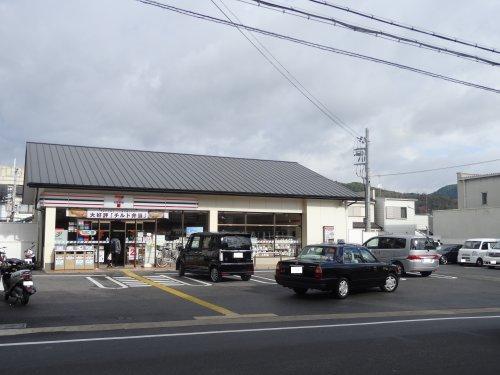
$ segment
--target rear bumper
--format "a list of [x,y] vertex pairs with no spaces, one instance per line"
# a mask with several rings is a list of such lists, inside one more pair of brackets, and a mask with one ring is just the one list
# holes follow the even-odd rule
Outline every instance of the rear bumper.
[[405,271],[412,272],[423,272],[434,271],[438,269],[439,267],[439,260],[437,259],[432,263],[424,263],[421,261],[408,261],[406,262]]
[[254,273],[254,267],[253,262],[246,262],[244,263],[221,263],[219,266],[219,271],[223,275],[253,275]]
[[319,280],[308,278],[304,278],[292,277],[285,275],[275,275],[275,279],[278,284],[288,288],[296,288],[315,289],[325,291],[331,290],[336,280]]

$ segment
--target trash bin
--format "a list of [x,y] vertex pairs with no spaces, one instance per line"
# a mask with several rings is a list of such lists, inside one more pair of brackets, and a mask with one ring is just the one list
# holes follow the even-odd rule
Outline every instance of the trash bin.
[[65,254],[64,269],[67,270],[74,270],[75,268],[75,252],[72,251],[68,252],[68,250]]
[[64,270],[65,268],[65,251],[55,251],[54,253],[55,258],[54,263],[54,270]]
[[85,252],[83,251],[79,251],[75,252],[75,269],[77,270],[81,270],[85,269]]
[[85,269],[88,270],[93,270],[94,268],[94,251],[85,251]]

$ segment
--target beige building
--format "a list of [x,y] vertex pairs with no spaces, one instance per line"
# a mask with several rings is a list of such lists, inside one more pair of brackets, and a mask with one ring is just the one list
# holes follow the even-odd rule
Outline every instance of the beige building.
[[156,251],[165,247],[173,249],[183,244],[191,233],[206,231],[226,231],[251,233],[255,257],[269,258],[295,255],[303,245],[347,239],[347,202],[359,199],[357,195],[343,186],[293,162],[234,158],[34,143],[28,143],[23,201],[27,204],[35,204],[39,210],[38,220],[41,238],[40,254],[47,269],[58,265],[65,254],[81,261],[72,263],[77,270],[92,255],[92,268],[103,264],[106,245],[112,237],[119,239],[124,250],[117,263],[122,266],[147,266],[155,263]]
[[500,173],[490,174],[477,174],[457,173],[458,209],[454,210],[439,210],[433,212],[433,229],[435,234],[441,236],[443,243],[462,243],[469,238],[496,238],[500,237]]

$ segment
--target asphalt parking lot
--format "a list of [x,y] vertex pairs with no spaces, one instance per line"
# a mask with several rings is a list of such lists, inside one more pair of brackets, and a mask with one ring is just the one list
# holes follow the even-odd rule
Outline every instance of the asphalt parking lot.
[[[55,373],[66,371],[85,374],[88,369],[78,367],[84,360],[93,361],[108,373],[156,373],[169,365],[175,373],[218,373],[223,372],[254,373],[259,360],[268,364],[262,373],[304,371],[312,360],[320,373],[364,373],[374,365],[377,373],[467,373],[478,368],[485,374],[496,373],[493,359],[500,346],[500,270],[447,265],[427,279],[415,274],[402,277],[397,292],[384,293],[376,289],[354,293],[344,300],[335,300],[325,293],[313,292],[301,297],[275,283],[272,271],[259,271],[248,283],[232,276],[215,285],[205,278],[188,276],[180,278],[173,272],[134,272],[115,270],[106,274],[66,275],[43,274],[34,276],[39,291],[25,308],[0,302],[0,352],[4,359],[24,345],[28,346],[33,359],[27,368],[37,369],[41,373]],[[223,364],[215,361],[220,350],[226,351],[234,360]],[[417,367],[407,368],[403,363],[417,357],[424,362]],[[332,371],[330,362],[324,353],[336,358],[338,371]],[[6,370],[16,370],[16,361],[6,360]],[[198,362],[189,358],[193,350],[199,351]],[[327,351],[312,350],[320,345],[329,346]],[[138,351],[142,353],[141,363],[135,363]],[[456,358],[442,363],[442,355]],[[276,359],[291,361],[281,367]],[[362,363],[356,363],[356,358],[368,355]],[[49,349],[54,361],[46,361]],[[110,360],[99,357],[104,351]]]
[[443,309],[500,308],[500,270],[446,265],[430,277],[424,278],[418,275],[406,275],[400,281],[398,290],[390,295],[376,289],[355,292],[345,300],[336,300],[321,292],[309,292],[306,296],[298,297],[290,290],[277,285],[273,278],[273,271],[260,271],[248,282],[241,281],[238,277],[228,277],[215,285],[205,278],[193,276],[179,278],[175,272],[146,272],[137,274],[151,281],[151,285],[126,275],[120,271],[114,271],[104,275],[62,275],[44,274],[34,276],[38,291],[26,307],[12,306],[7,303],[0,303],[1,324],[24,324],[28,327],[39,327],[43,326],[129,322],[167,321],[193,319],[197,317],[220,316],[218,312],[174,295],[154,286],[163,285],[241,315],[256,314],[271,314],[283,316],[326,314],[413,311]]

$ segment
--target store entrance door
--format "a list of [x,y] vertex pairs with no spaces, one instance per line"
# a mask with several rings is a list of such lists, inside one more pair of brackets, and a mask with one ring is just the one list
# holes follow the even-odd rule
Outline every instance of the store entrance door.
[[[110,240],[114,238],[120,240],[121,250],[120,254],[113,254],[113,264],[116,266],[125,267],[125,239],[126,241],[125,225],[124,221],[111,221]],[[109,242],[108,244],[108,252],[106,253],[106,257],[109,253]]]

